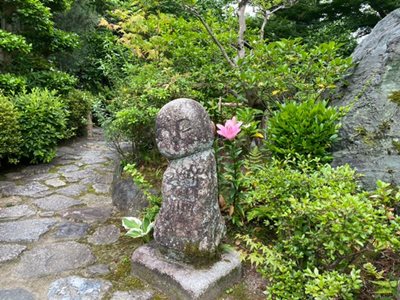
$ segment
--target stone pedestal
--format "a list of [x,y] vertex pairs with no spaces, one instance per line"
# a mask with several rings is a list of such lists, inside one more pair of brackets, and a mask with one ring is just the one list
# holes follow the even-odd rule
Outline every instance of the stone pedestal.
[[141,278],[164,293],[172,300],[215,300],[227,289],[239,281],[241,277],[241,265],[239,255],[233,251],[222,254],[219,260],[207,266],[199,268],[195,268],[194,266],[174,261],[169,259],[160,252],[155,245],[144,245],[137,249],[132,256],[132,274]]

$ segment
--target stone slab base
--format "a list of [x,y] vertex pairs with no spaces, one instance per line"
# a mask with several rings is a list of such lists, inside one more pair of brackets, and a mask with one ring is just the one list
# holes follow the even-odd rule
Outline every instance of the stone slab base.
[[236,283],[241,279],[241,265],[239,255],[233,251],[222,254],[221,259],[208,267],[198,269],[192,266],[171,261],[166,258],[158,251],[154,245],[144,245],[135,250],[132,256],[132,274],[144,280],[164,293],[172,300],[215,300],[227,289]]

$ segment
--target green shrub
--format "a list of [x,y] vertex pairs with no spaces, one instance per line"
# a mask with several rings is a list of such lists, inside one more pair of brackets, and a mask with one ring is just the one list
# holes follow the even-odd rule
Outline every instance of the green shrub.
[[13,74],[6,73],[4,74],[0,74],[0,91],[1,91],[6,94],[10,94],[22,91],[26,85],[26,80],[24,77],[15,75]]
[[67,96],[63,98],[63,102],[67,105],[67,108],[69,112],[67,127],[70,132],[70,136],[76,135],[80,136],[84,134],[87,123],[87,117],[89,112],[91,111],[94,100],[93,95],[88,92],[74,89],[75,90],[70,91]]
[[66,94],[73,89],[77,82],[77,78],[69,74],[64,72],[58,71],[44,70],[46,71],[39,71],[30,73],[27,77],[27,84],[28,88],[36,88],[34,87],[46,88],[50,90],[56,90],[60,94]]
[[290,154],[292,155],[299,154],[306,156],[310,155],[316,158],[320,158],[323,162],[327,162],[331,160],[331,156],[329,151],[333,142],[337,139],[340,126],[338,123],[342,115],[334,108],[328,106],[327,102],[323,101],[308,100],[301,103],[291,101],[284,104],[280,105],[278,110],[270,119],[268,125],[268,135],[269,147],[275,156],[282,158]]
[[[246,176],[248,191],[246,201],[243,206],[249,222],[262,233],[257,240],[249,236],[240,236],[246,241],[248,248],[247,258],[258,266],[259,272],[269,280],[268,299],[355,299],[364,285],[370,285],[372,280],[366,273],[365,265],[379,267],[378,261],[382,252],[396,253],[400,247],[398,232],[400,225],[400,218],[392,214],[393,207],[387,207],[378,200],[389,193],[382,190],[389,187],[381,184],[377,191],[371,193],[358,191],[356,172],[348,166],[333,168],[329,165],[319,165],[317,161],[294,162],[287,160],[281,162],[274,159],[268,164],[254,169]],[[399,203],[400,195],[396,195],[389,203]],[[386,270],[386,281],[390,276],[390,270]]]
[[18,162],[18,157],[20,153],[20,146],[22,139],[20,130],[19,123],[20,114],[17,112],[12,103],[9,99],[4,96],[0,95],[0,160],[7,159],[10,163],[14,163]]
[[55,149],[57,142],[65,137],[66,133],[66,125],[68,114],[65,106],[59,97],[55,95],[55,92],[51,92],[45,89],[33,89],[31,93],[24,93],[15,97],[15,105],[17,109],[21,113],[20,122],[21,133],[23,137],[23,142],[21,146],[22,156],[27,159],[32,163],[49,162],[55,157]]

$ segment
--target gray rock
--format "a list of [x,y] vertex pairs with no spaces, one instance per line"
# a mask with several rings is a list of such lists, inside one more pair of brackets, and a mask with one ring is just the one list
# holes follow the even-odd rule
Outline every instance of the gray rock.
[[229,252],[222,254],[222,258],[210,266],[196,269],[192,266],[167,260],[157,249],[149,245],[144,245],[137,249],[132,256],[132,274],[145,280],[151,285],[160,289],[172,299],[197,300],[212,300],[216,299],[227,289],[239,281],[241,277],[241,265],[239,255],[234,252]]
[[98,264],[96,265],[90,266],[87,271],[89,275],[94,276],[101,275],[105,275],[111,272],[108,266],[104,264]]
[[366,176],[361,179],[367,188],[373,188],[377,179],[398,185],[400,184],[400,154],[396,146],[400,138],[400,105],[389,100],[389,95],[394,91],[400,91],[400,81],[398,80],[400,72],[400,9],[397,9],[381,20],[367,37],[362,41],[353,54],[356,65],[350,78],[348,87],[344,91],[344,97],[333,104],[340,106],[353,104],[352,108],[342,121],[343,126],[340,132],[341,140],[334,148],[334,165],[350,164]]
[[65,222],[67,223],[60,224],[55,234],[56,239],[57,238],[65,238],[74,239],[83,237],[86,233],[89,228],[89,225],[84,223],[79,223]]
[[55,194],[35,201],[33,203],[43,210],[58,211],[63,210],[70,207],[80,205],[82,204],[82,202],[62,195],[60,195]]
[[27,205],[19,205],[15,206],[3,208],[0,208],[0,220],[13,220],[18,219],[22,217],[28,217],[33,215],[37,212],[36,211],[32,209]]
[[71,241],[65,242],[40,246],[24,253],[21,257],[20,263],[16,266],[16,273],[23,278],[38,278],[53,274],[58,274],[62,272],[76,269],[88,266],[94,262],[95,258],[87,246]]
[[[0,263],[12,260],[15,258],[17,258],[26,248],[26,246],[15,244],[6,244],[4,245],[0,245]],[[0,298],[1,300],[1,295]]]
[[110,185],[104,184],[99,184],[97,183],[92,185],[94,190],[96,191],[94,192],[101,194],[105,194],[109,193],[110,189]]
[[111,216],[112,212],[112,208],[107,206],[103,206],[105,207],[93,207],[78,209],[71,209],[64,213],[63,214],[62,216],[67,219],[73,220],[79,222],[98,223],[102,223],[108,220]]
[[103,245],[115,243],[119,238],[120,234],[120,230],[114,225],[105,225],[107,226],[102,226],[96,229],[96,230],[93,234],[93,235],[88,238],[88,242],[92,244],[99,245]]
[[49,300],[91,300],[98,300],[103,298],[107,292],[111,289],[112,285],[110,282],[104,280],[96,279],[89,279],[81,277],[75,276],[72,276],[64,278],[52,282],[49,288],[48,295]]
[[214,140],[214,126],[210,120],[209,116],[204,108],[196,101],[189,99],[178,99],[170,102],[161,109],[156,118],[156,141],[160,152],[169,159],[174,159],[190,155],[203,150],[207,150],[211,148]]
[[194,258],[194,254],[207,257],[216,251],[225,233],[225,227],[218,203],[218,187],[215,154],[212,148],[214,136],[213,126],[205,109],[197,102],[187,99],[178,99],[169,103],[162,108],[156,118],[157,144],[161,153],[171,160],[167,169],[164,174],[162,185],[162,194],[163,200],[161,209],[156,221],[154,233],[155,242],[166,248],[170,256],[177,258],[189,259]]
[[47,185],[53,187],[58,187],[65,186],[66,184],[65,182],[57,178],[53,178],[53,179],[46,180],[45,183]]
[[35,300],[35,298],[31,293],[24,289],[20,288],[15,288],[17,289],[7,289],[1,290],[0,288],[0,300]]
[[2,193],[8,196],[24,196],[37,198],[52,193],[47,186],[37,182],[31,182],[21,185],[12,186],[9,188],[5,188]]
[[0,242],[30,242],[38,240],[40,236],[49,230],[56,223],[56,219],[36,219],[32,220],[28,220],[16,221],[4,223],[0,223]]
[[85,163],[86,164],[96,164],[108,162],[109,160],[108,158],[104,157],[104,153],[101,151],[88,151],[82,155],[81,161]]
[[86,185],[76,184],[72,184],[70,185],[65,187],[57,190],[57,193],[60,194],[67,196],[74,197],[78,196],[83,193],[87,191],[87,189],[88,189]]
[[84,169],[85,170],[81,170],[73,172],[67,173],[63,173],[63,175],[68,182],[77,182],[88,177],[92,176],[93,171],[88,170]]
[[110,196],[93,194],[92,193],[88,193],[84,195],[79,197],[79,200],[83,202],[89,206],[107,205],[107,206],[112,204],[112,200]]
[[79,167],[73,164],[69,165],[67,165],[63,166],[58,169],[58,173],[62,174],[64,176],[69,175],[69,174],[79,170]]
[[131,216],[138,216],[143,209],[149,205],[147,198],[139,187],[134,183],[132,178],[124,178],[121,176],[122,168],[118,165],[115,171],[111,190],[112,198],[112,203],[118,210],[126,215]]
[[119,291],[115,292],[112,297],[111,300],[149,300],[153,299],[154,293],[150,291],[134,290],[132,291],[125,292]]

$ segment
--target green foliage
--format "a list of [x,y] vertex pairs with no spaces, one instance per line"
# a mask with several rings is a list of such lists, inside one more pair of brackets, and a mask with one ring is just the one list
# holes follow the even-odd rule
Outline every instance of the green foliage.
[[29,88],[33,88],[37,86],[41,87],[45,87],[50,90],[55,90],[61,94],[65,94],[72,90],[76,83],[77,83],[77,79],[71,75],[67,73],[59,71],[36,71],[38,72],[33,72],[28,75],[27,85]]
[[22,157],[29,160],[31,163],[50,162],[55,156],[55,149],[57,142],[65,137],[66,131],[66,126],[68,114],[65,106],[61,99],[55,95],[55,92],[51,92],[47,90],[33,89],[31,93],[24,93],[15,97],[15,107],[20,113],[19,123],[23,142],[21,145]]
[[7,73],[3,74],[0,74],[0,91],[1,91],[5,94],[10,94],[19,92],[23,90],[26,86],[26,78],[22,76],[18,76],[13,74]]
[[144,238],[146,242],[147,240],[148,242],[148,236],[153,228],[154,226],[154,220],[152,223],[147,216],[142,220],[139,219],[135,217],[124,217],[122,220],[122,224],[124,228],[128,230],[128,231],[125,235],[129,236],[133,238]]
[[13,104],[9,99],[4,96],[0,95],[0,161],[6,158],[9,162],[14,163],[18,162],[17,159],[20,153],[20,146],[22,139],[19,123],[20,113],[16,111]]
[[23,53],[28,53],[30,52],[32,47],[27,43],[25,38],[0,29],[0,49],[2,49],[9,52],[15,51],[19,51]]
[[[398,234],[400,218],[393,215],[392,209],[376,200],[375,192],[370,193],[359,191],[355,171],[348,166],[333,168],[328,165],[319,165],[317,160],[295,162],[291,160],[280,161],[273,159],[269,164],[253,169],[246,175],[248,192],[243,206],[249,221],[263,230],[259,240],[246,236],[240,236],[246,243],[249,250],[245,256],[257,266],[262,275],[266,277],[271,284],[268,288],[268,299],[354,299],[360,293],[362,286],[369,283],[364,271],[364,264],[374,265],[382,251],[398,251],[400,244]],[[399,199],[391,199],[398,204]]]
[[278,109],[270,119],[268,125],[268,143],[267,145],[276,156],[282,158],[290,154],[292,155],[297,154],[319,158],[324,162],[331,161],[331,156],[329,151],[334,141],[338,138],[339,122],[341,115],[336,108],[328,107],[327,101],[315,101],[311,99],[299,104],[293,101],[280,105]]
[[65,103],[69,113],[67,125],[68,130],[71,131],[71,136],[76,134],[79,136],[83,135],[85,131],[85,127],[87,124],[87,119],[88,115],[91,111],[94,100],[94,96],[88,92],[74,89],[75,90],[70,91],[67,96],[63,98],[63,102]]

